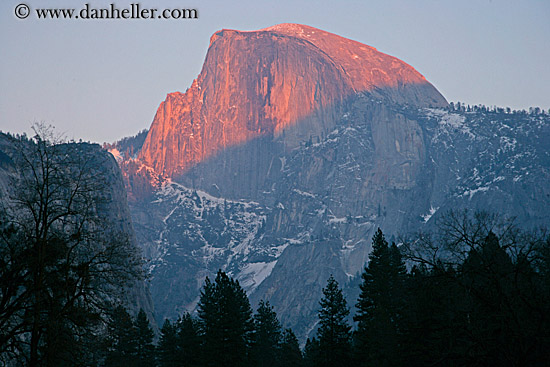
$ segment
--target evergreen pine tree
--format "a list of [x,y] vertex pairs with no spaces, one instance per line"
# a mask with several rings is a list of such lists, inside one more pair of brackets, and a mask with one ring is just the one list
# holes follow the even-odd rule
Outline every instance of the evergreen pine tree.
[[550,325],[550,284],[550,235],[543,233],[544,238],[540,237],[530,240],[534,244],[536,260],[528,263],[527,254],[519,258],[516,265],[516,273],[519,274],[518,286],[519,290],[517,297],[522,300],[520,304],[522,311],[518,317],[520,324],[526,328],[523,333],[523,340],[518,344],[526,346],[524,350],[529,350],[529,358],[525,358],[526,364],[535,365],[541,365],[550,360],[550,339],[549,335]]
[[179,343],[176,327],[167,319],[166,319],[160,331],[160,336],[157,348],[157,356],[158,362],[160,367],[179,367],[181,364],[178,358],[178,341]]
[[327,285],[323,290],[323,297],[320,302],[319,319],[320,326],[317,333],[319,341],[319,359],[318,366],[336,367],[341,366],[349,367],[351,360],[351,326],[348,324],[347,319],[349,312],[346,301],[336,280],[331,276],[328,280]]
[[382,232],[379,228],[373,237],[373,248],[369,258],[369,263],[362,275],[361,291],[357,305],[357,313],[354,320],[359,322],[355,337],[355,354],[360,365],[392,366],[399,365],[400,347],[402,339],[402,321],[405,303],[405,290],[406,270],[398,248],[393,244],[390,248]]
[[214,367],[220,366],[235,367],[241,367],[247,365],[254,325],[253,324],[252,311],[246,294],[237,281],[227,276],[221,269],[217,274],[214,284],[207,278],[203,288],[198,306],[200,333],[203,343],[203,365]]
[[155,364],[153,340],[154,336],[154,333],[149,323],[146,313],[141,308],[135,320],[136,340],[136,367],[151,367]]
[[487,365],[510,365],[511,361],[517,357],[516,344],[516,330],[510,330],[514,325],[518,316],[514,300],[516,296],[512,287],[517,276],[512,261],[504,249],[500,246],[498,237],[491,231],[481,246],[471,249],[462,267],[462,281],[466,289],[467,299],[469,303],[467,328],[471,343],[470,354],[472,361],[478,361]]
[[273,308],[269,303],[261,300],[256,313],[254,316],[254,324],[255,328],[254,339],[251,352],[253,364],[259,367],[273,367],[279,365],[278,357],[282,335],[281,334],[281,325]]
[[109,349],[106,357],[105,364],[106,367],[124,367],[130,365],[135,365],[137,362],[137,346],[136,342],[137,338],[137,332],[132,317],[122,305],[115,308],[111,317],[111,322],[109,326]]
[[300,350],[298,340],[295,335],[291,329],[288,328],[283,331],[282,336],[279,359],[279,365],[282,367],[301,367],[303,363],[302,354]]
[[304,349],[303,358],[303,365],[306,367],[316,367],[321,365],[320,358],[321,360],[320,351],[320,347],[319,342],[317,338],[313,337],[312,339],[308,338],[305,345]]
[[[548,276],[550,247],[547,235],[545,231],[521,232],[507,220],[501,223],[497,222],[498,216],[476,213],[473,219],[465,212],[459,216],[452,212],[442,221],[437,245],[427,236],[418,237],[419,248],[413,245],[413,250],[420,254],[419,263],[428,265],[415,267],[407,279],[407,306],[405,330],[406,341],[400,349],[409,352],[405,355],[407,367],[434,365],[459,366],[473,365],[480,366],[545,366],[550,359],[550,340],[548,336],[550,307],[548,286],[544,286],[544,278]],[[445,259],[438,258],[430,249],[442,248],[446,249]],[[485,232],[491,227],[502,233],[500,239],[493,231]],[[461,261],[464,250],[468,250],[466,259]],[[443,265],[442,261],[455,261],[451,264]]]
[[468,365],[464,357],[468,354],[468,348],[463,341],[468,337],[464,332],[464,327],[466,320],[464,311],[465,307],[465,296],[463,288],[458,284],[455,270],[451,267],[445,267],[441,263],[431,269],[422,266],[413,268],[407,281],[408,291],[407,309],[405,313],[405,321],[404,341],[401,349],[407,366],[411,367],[433,365],[440,363],[446,365]]
[[177,327],[178,353],[176,358],[180,361],[178,366],[183,367],[199,367],[203,366],[200,353],[201,349],[201,341],[198,332],[198,328],[197,321],[191,317],[190,313],[186,313],[178,320]]

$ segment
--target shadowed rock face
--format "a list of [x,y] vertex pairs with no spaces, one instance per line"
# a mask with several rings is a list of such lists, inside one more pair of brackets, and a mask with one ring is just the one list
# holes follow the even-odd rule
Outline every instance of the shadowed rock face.
[[[151,260],[151,285],[158,321],[165,317],[176,318],[183,312],[195,309],[205,276],[213,277],[220,267],[238,280],[249,294],[252,306],[262,299],[267,300],[274,306],[284,325],[292,327],[302,341],[314,330],[319,299],[327,278],[332,274],[342,286],[360,272],[368,259],[373,232],[380,226],[391,242],[393,236],[433,228],[438,217],[451,209],[480,209],[517,217],[517,223],[526,228],[547,224],[550,201],[550,156],[547,148],[550,143],[550,115],[537,115],[455,111],[439,108],[405,107],[375,98],[368,92],[349,99],[333,130],[324,137],[316,136],[292,150],[285,150],[279,138],[264,136],[227,149],[195,166],[176,182],[168,180],[148,198],[132,202],[131,209],[138,240]],[[358,286],[356,281],[347,294],[348,305],[353,306],[357,298]]]
[[245,32],[223,29],[212,36],[209,49],[201,73],[185,93],[171,93],[159,107],[146,140],[139,156],[140,160],[160,174],[174,176],[184,173],[191,167],[212,157],[224,149],[244,143],[261,136],[277,137],[287,150],[294,148],[311,136],[326,136],[333,128],[347,99],[358,92],[368,92],[377,98],[382,98],[394,103],[415,105],[421,107],[446,106],[447,102],[425,78],[410,66],[400,60],[382,53],[371,47],[312,27],[294,24],[283,24],[256,31]]
[[448,106],[446,100],[422,75],[404,62],[363,44],[311,27],[293,24],[282,24],[261,30],[248,32],[223,30],[213,34],[202,72],[185,93],[171,93],[160,106],[138,158],[121,163],[130,192],[130,204],[138,239],[151,260],[152,291],[158,318],[173,317],[194,309],[205,275],[213,276],[220,267],[237,278],[249,293],[254,305],[261,299],[270,300],[286,325],[292,326],[302,339],[309,332],[314,321],[321,290],[331,273],[343,284],[349,276],[361,270],[368,256],[372,232],[378,224],[391,231],[406,226],[408,222],[402,214],[405,202],[412,206],[427,153],[425,135],[418,121],[402,113],[401,107],[423,108]]
[[[105,232],[127,236],[133,247],[139,248],[136,238],[127,201],[127,195],[123,179],[123,175],[113,156],[106,152],[97,144],[79,143],[69,143],[67,151],[71,154],[75,154],[74,161],[87,162],[86,167],[97,181],[91,185],[101,187],[101,191],[89,191],[98,198],[94,205],[95,215],[106,223]],[[10,206],[15,194],[14,190],[13,179],[19,177],[20,173],[15,163],[19,153],[19,140],[0,132],[0,204],[4,209]],[[132,314],[136,314],[142,308],[153,322],[153,328],[158,329],[154,317],[153,303],[148,284],[142,280],[134,280],[125,291],[121,299]]]
[[[241,282],[255,306],[261,298],[273,304],[284,325],[291,326],[303,342],[314,328],[322,288],[331,274],[343,285],[362,270],[370,252],[372,235],[379,226],[389,237],[427,228],[439,214],[454,208],[488,209],[507,215],[519,215],[518,223],[529,225],[545,223],[550,202],[548,144],[550,133],[549,117],[499,113],[451,111],[438,91],[410,66],[370,47],[308,26],[285,24],[250,32],[223,30],[214,35],[201,73],[185,93],[171,93],[160,106],[138,159],[122,162],[136,234],[150,262],[152,292],[158,319],[178,317],[184,311],[194,311],[205,276],[213,277],[220,267]],[[353,306],[357,294],[347,299]]]

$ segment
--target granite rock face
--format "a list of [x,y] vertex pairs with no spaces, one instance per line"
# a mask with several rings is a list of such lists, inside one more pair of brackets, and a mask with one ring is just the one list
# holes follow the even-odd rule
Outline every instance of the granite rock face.
[[[140,252],[136,238],[127,201],[127,195],[121,171],[112,155],[106,152],[97,144],[79,143],[64,144],[70,154],[77,154],[79,157],[73,157],[74,161],[86,161],[89,172],[93,177],[98,177],[102,191],[91,193],[97,197],[102,197],[94,205],[95,214],[109,224],[105,231],[111,233],[120,234],[128,237],[133,248]],[[13,180],[17,180],[20,174],[15,163],[18,152],[17,148],[19,144],[16,139],[0,132],[0,203],[3,209],[9,207],[14,193]],[[141,280],[135,280],[129,287],[121,300],[132,314],[137,314],[139,309],[143,309],[149,316],[150,320],[154,321],[153,314],[154,314],[153,303],[148,284]],[[157,328],[156,322],[152,325]]]
[[[215,33],[201,73],[186,93],[171,93],[159,108],[138,158],[121,162],[127,180],[130,209],[139,243],[150,258],[151,284],[158,320],[194,310],[206,275],[212,277],[220,267],[241,282],[255,306],[261,298],[271,302],[285,325],[293,328],[302,341],[314,328],[321,291],[331,273],[343,286],[362,270],[370,252],[372,235],[379,226],[389,238],[428,227],[448,209],[484,209],[518,217],[518,224],[527,226],[548,224],[550,200],[550,119],[548,115],[450,109],[440,93],[409,65],[363,44],[303,25],[284,24],[252,32],[226,30]],[[347,299],[352,307],[356,299]]]
[[244,32],[232,30],[221,30],[211,37],[210,45],[201,73],[185,93],[171,93],[160,106],[139,156],[140,160],[157,172],[172,177],[188,170],[196,164],[215,156],[219,152],[263,136],[277,139],[288,149],[292,149],[311,136],[324,136],[332,130],[348,97],[367,91],[396,103],[403,103],[426,107],[446,106],[446,101],[431,84],[413,68],[400,60],[382,53],[371,47],[312,27],[294,24],[282,24],[257,31]]

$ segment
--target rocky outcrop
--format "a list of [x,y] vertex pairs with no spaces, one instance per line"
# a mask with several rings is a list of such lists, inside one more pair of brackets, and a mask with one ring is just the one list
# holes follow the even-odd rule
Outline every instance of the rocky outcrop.
[[547,208],[550,203],[548,144],[550,137],[549,116],[479,112],[451,111],[438,91],[409,65],[363,44],[303,25],[284,24],[257,31],[247,32],[224,30],[213,34],[202,72],[185,93],[171,93],[159,108],[137,161],[123,162],[129,185],[133,192],[130,205],[138,240],[150,257],[151,283],[160,321],[165,317],[176,318],[184,311],[194,311],[205,276],[213,276],[220,267],[239,280],[249,294],[253,305],[263,298],[273,304],[285,326],[292,326],[302,341],[314,327],[322,287],[331,273],[343,286],[362,270],[370,252],[372,234],[379,226],[389,237],[425,228],[441,213],[456,208],[488,209],[506,215],[519,215],[518,223],[529,226],[548,222]]
[[[331,274],[344,286],[360,272],[368,259],[373,232],[380,226],[390,241],[398,235],[429,229],[441,214],[458,209],[485,210],[509,216],[517,216],[516,223],[527,228],[549,224],[547,208],[550,204],[550,161],[547,147],[550,142],[550,119],[548,115],[531,116],[519,114],[465,112],[381,104],[366,95],[361,95],[352,101],[332,132],[318,141],[314,140],[286,153],[272,140],[257,139],[233,150],[227,150],[196,167],[195,189],[180,184],[166,182],[146,200],[130,203],[138,239],[151,259],[151,283],[159,321],[164,317],[177,318],[182,312],[194,310],[205,276],[214,276],[217,269],[222,268],[238,279],[248,292],[253,306],[261,299],[269,300],[286,326],[292,326],[303,342],[315,324],[321,290]],[[263,183],[253,199],[239,201],[226,197],[229,192],[240,193],[252,189],[251,182]],[[240,158],[246,163],[236,175],[224,174],[223,165]],[[256,164],[261,141],[264,155],[273,155],[268,168]],[[348,299],[348,305],[353,306],[357,296],[357,281]],[[259,170],[270,172],[260,180]]]
[[424,77],[404,62],[363,44],[311,27],[295,24],[282,24],[257,31],[246,32],[231,30],[222,30],[213,35],[201,73],[185,93],[171,93],[160,106],[139,156],[141,161],[159,173],[173,177],[186,172],[193,166],[214,156],[221,151],[263,136],[278,139],[286,149],[292,149],[313,136],[326,136],[333,128],[348,98],[360,92],[369,92],[378,99],[383,98],[393,103],[408,104],[424,107],[446,106],[446,101]]
[[[114,158],[97,144],[79,143],[71,143],[58,146],[58,155],[71,155],[70,161],[76,166],[80,164],[91,179],[85,183],[89,188],[89,193],[94,199],[93,209],[94,215],[98,217],[103,232],[113,236],[111,240],[115,240],[116,236],[122,236],[129,239],[130,243],[129,250],[141,252],[137,242],[127,200],[127,195],[121,171]],[[11,207],[16,189],[13,183],[18,181],[21,173],[15,163],[19,158],[21,146],[34,144],[24,139],[20,140],[0,132],[0,204],[4,210]],[[132,313],[137,314],[141,308],[149,315],[150,320],[154,321],[154,310],[149,288],[147,283],[142,280],[136,280],[131,283],[122,296],[121,300]],[[71,167],[65,167],[70,171]],[[157,328],[156,322],[153,327]]]

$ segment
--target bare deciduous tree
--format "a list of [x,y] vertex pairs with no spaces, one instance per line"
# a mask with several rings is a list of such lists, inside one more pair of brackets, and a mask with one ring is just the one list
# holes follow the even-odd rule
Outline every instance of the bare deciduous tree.
[[0,355],[5,359],[19,359],[30,366],[49,365],[60,365],[82,353],[77,346],[85,345],[84,339],[91,335],[97,335],[103,324],[103,318],[113,302],[117,301],[129,282],[141,276],[141,260],[127,232],[113,221],[115,215],[109,212],[112,199],[112,179],[105,171],[107,157],[89,144],[66,143],[54,135],[52,128],[40,124],[32,126],[36,135],[31,139],[12,139],[13,150],[9,152],[13,165],[10,175],[9,200],[3,200],[0,247]]

